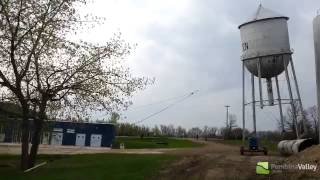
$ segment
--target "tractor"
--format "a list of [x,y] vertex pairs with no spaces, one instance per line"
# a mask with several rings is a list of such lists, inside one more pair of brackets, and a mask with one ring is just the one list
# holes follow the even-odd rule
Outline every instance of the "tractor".
[[264,155],[267,155],[268,153],[268,151],[266,147],[262,147],[262,150],[259,146],[259,143],[258,138],[254,137],[249,137],[248,140],[249,144],[248,148],[246,148],[243,146],[240,147],[240,154],[243,155],[246,153],[244,152],[250,152],[251,154],[254,153],[258,153],[263,152]]

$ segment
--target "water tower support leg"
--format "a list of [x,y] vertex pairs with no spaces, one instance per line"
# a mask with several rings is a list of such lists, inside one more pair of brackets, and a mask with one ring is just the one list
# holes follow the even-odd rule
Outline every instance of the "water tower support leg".
[[294,66],[292,58],[290,58],[290,63],[294,79],[296,91],[298,91],[295,93],[297,93],[299,105],[300,107],[300,111],[302,118],[302,120],[304,131],[305,134],[307,131],[306,123],[304,121],[306,120],[303,110],[302,100],[301,99],[300,92],[297,79]]
[[284,64],[285,73],[286,77],[286,79],[288,87],[289,94],[291,107],[293,115],[293,122],[295,127],[296,135],[297,139],[299,139],[299,134],[297,125],[296,112],[295,106],[294,104],[292,92],[289,76],[287,68],[287,63],[284,59],[282,55],[282,59]]
[[259,87],[260,101],[260,106],[262,110],[264,105],[263,103],[262,90],[261,73],[261,58],[259,58],[257,65],[259,82]]
[[253,127],[254,131],[253,132],[255,137],[256,135],[256,116],[255,101],[255,89],[254,76],[255,75],[251,74],[251,78],[252,92],[252,106],[253,122]]
[[243,127],[242,132],[242,140],[244,144],[245,140],[245,68],[243,60],[242,63],[242,72],[243,70],[242,75],[242,97],[243,95],[242,100],[242,123]]
[[276,83],[277,92],[278,98],[278,103],[280,115],[281,129],[282,130],[281,133],[282,134],[285,132],[283,118],[283,114],[282,105],[280,91],[279,87],[278,76],[275,77]]

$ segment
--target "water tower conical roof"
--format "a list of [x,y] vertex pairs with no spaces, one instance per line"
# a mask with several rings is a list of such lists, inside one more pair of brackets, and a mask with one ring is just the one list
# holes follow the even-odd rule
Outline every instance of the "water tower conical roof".
[[269,9],[265,8],[260,4],[258,8],[254,14],[244,23],[239,26],[239,28],[244,25],[258,21],[264,20],[267,19],[282,18],[289,19],[289,18],[274,11]]

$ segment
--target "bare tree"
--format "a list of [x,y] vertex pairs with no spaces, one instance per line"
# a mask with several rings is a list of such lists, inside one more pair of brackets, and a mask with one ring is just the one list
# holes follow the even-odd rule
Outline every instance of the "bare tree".
[[186,134],[186,129],[185,129],[180,126],[178,126],[175,131],[176,132],[176,136],[179,137],[185,137],[187,133]]
[[160,136],[161,134],[161,132],[158,126],[156,124],[152,130],[154,136]]
[[319,131],[319,127],[318,125],[319,121],[317,111],[317,106],[313,106],[307,109],[307,115],[309,122],[310,120],[311,127],[313,131],[314,135],[315,140],[316,139],[320,138],[318,137]]
[[[308,111],[307,111],[303,109],[302,110],[297,101],[294,104],[295,111],[296,109],[296,113],[295,115],[291,107],[288,107],[287,111],[286,116],[283,117],[284,129],[285,131],[284,136],[291,139],[296,138],[296,132],[298,129],[298,132],[299,134],[305,136],[303,137],[307,137],[311,136],[312,132],[312,126],[310,123],[310,122],[307,117],[308,117]],[[279,119],[278,120],[278,127],[281,131],[281,123]],[[294,122],[294,116],[296,116],[297,124]]]
[[116,112],[112,112],[111,115],[109,122],[115,124],[117,124],[120,119],[120,114]]
[[[23,116],[22,123],[22,135],[21,168],[24,169],[34,166],[43,125],[49,111],[56,112],[59,117],[66,117],[67,113],[73,118],[86,117],[93,111],[111,111],[115,109],[126,108],[130,103],[129,99],[134,91],[144,88],[150,81],[149,79],[132,77],[128,69],[124,67],[122,61],[123,57],[130,53],[131,48],[118,35],[103,45],[94,44],[80,41],[72,42],[66,37],[71,33],[76,33],[79,28],[85,28],[84,21],[76,11],[76,6],[87,2],[83,0],[56,0],[52,1],[24,0],[17,1],[7,0],[0,0],[0,78],[1,92],[9,101],[18,102],[21,106]],[[32,137],[32,146],[29,155],[29,118],[34,118],[34,127]],[[94,22],[100,20],[92,17]],[[33,115],[29,115],[32,108]]]
[[216,135],[218,128],[214,127],[208,127],[207,125],[203,127],[202,131],[202,135],[205,139],[206,141],[207,139],[207,138],[211,137],[211,138],[216,136]]
[[228,127],[230,130],[230,132],[233,128],[237,127],[236,121],[237,121],[236,115],[232,114],[230,114],[229,117],[229,122]]
[[229,118],[229,121],[225,123],[229,123],[227,125],[227,127],[223,128],[220,129],[220,131],[224,138],[227,139],[232,138],[232,130],[237,127],[236,120],[236,115],[232,114],[230,114],[228,120]]
[[167,136],[171,137],[175,136],[176,132],[176,130],[173,125],[160,125],[161,135],[163,136]]
[[188,130],[188,136],[190,137],[197,138],[203,133],[201,129],[197,127],[194,127]]
[[242,128],[234,128],[233,130],[232,128],[231,134],[231,138],[234,139],[242,139]]
[[208,136],[211,137],[216,137],[218,129],[219,128],[214,127],[210,127],[209,129]]

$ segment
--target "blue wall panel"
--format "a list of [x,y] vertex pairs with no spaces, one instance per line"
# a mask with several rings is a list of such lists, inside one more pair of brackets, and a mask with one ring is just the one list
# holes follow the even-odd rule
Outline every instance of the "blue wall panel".
[[76,134],[74,133],[65,133],[64,131],[63,135],[63,139],[62,144],[65,145],[75,145],[76,138]]
[[58,122],[54,122],[54,128],[59,128],[63,129],[63,139],[62,144],[65,145],[75,145],[76,139],[76,135],[77,133],[81,133],[86,134],[86,138],[85,143],[86,146],[90,146],[90,141],[92,133],[93,134],[98,134],[102,135],[101,146],[104,147],[110,147],[114,138],[115,138],[115,128],[113,124],[104,124],[84,123],[68,122],[56,121]]

